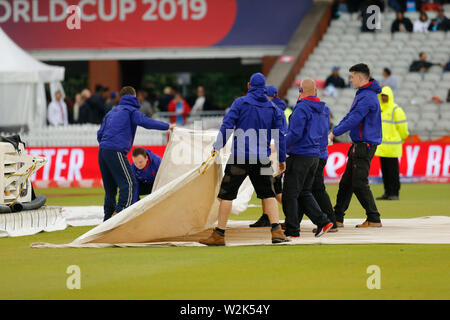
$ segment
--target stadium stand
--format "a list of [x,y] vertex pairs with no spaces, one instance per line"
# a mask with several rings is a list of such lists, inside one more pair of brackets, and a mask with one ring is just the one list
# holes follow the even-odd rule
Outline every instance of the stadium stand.
[[[410,33],[397,33],[391,34],[390,29],[395,17],[395,12],[386,12],[382,15],[381,24],[381,29],[373,33],[360,33],[361,21],[356,19],[356,14],[343,13],[338,20],[332,20],[330,26],[320,42],[308,59],[298,75],[292,88],[288,90],[286,98],[291,106],[295,105],[298,98],[298,86],[300,79],[311,78],[323,81],[331,72],[332,66],[340,66],[342,76],[348,84],[348,67],[360,62],[367,63],[371,69],[374,78],[380,81],[383,68],[390,68],[400,87],[395,92],[395,99],[397,104],[404,108],[408,118],[411,134],[417,135],[423,140],[428,140],[450,135],[450,103],[446,102],[450,86],[450,72],[444,72],[440,66],[433,66],[423,76],[419,73],[409,72],[409,67],[413,60],[417,60],[419,53],[423,51],[428,54],[428,60],[433,62],[446,63],[450,60],[450,32]],[[337,124],[347,112],[353,100],[355,91],[351,88],[337,89],[337,97],[323,96],[323,89],[319,92],[321,99],[328,103],[333,113],[333,123]],[[414,21],[418,18],[419,12],[406,12],[405,15]],[[445,12],[450,12],[450,5],[444,5]],[[436,12],[427,12],[431,19],[435,16]],[[433,97],[439,97],[441,103],[432,100]]]

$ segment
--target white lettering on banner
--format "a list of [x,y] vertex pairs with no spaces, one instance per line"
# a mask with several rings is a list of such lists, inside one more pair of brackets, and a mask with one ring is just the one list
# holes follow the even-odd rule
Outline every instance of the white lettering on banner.
[[55,181],[62,181],[67,180],[63,177],[61,177],[61,171],[65,169],[66,169],[67,165],[63,161],[63,157],[69,154],[69,150],[67,149],[58,149],[56,157],[55,165],[54,180]]
[[156,10],[158,5],[156,0],[143,0],[143,4],[150,4],[150,6],[148,10],[143,16],[142,19],[144,21],[154,21],[158,20],[158,16],[155,13]]
[[443,163],[442,176],[446,177],[450,177],[450,145],[447,145],[445,148],[444,158]]
[[105,5],[105,1],[108,1],[106,0],[99,0],[99,15],[101,20],[106,21],[110,21],[114,20],[117,16],[117,2],[114,0],[110,0],[111,5],[110,8],[110,15],[106,14]]
[[136,2],[133,0],[120,0],[120,19],[121,21],[125,21],[126,19],[126,15],[131,13],[135,11],[136,9]]
[[328,176],[328,177],[333,178],[337,178],[338,176],[337,170],[344,166],[346,161],[346,155],[340,152],[332,152],[334,153],[330,153],[325,169]]
[[432,145],[429,147],[428,154],[426,176],[439,176],[441,166],[442,148],[441,146],[436,145]]
[[176,18],[178,14],[180,8],[182,20],[188,20],[190,16],[191,20],[202,20],[206,16],[207,12],[207,4],[206,0],[142,0],[142,3],[149,5],[149,7],[142,17],[142,21],[155,21],[160,18],[165,21],[170,21]]
[[94,14],[89,15],[85,14],[85,12],[84,8],[88,5],[95,6],[95,0],[82,0],[78,5],[81,11],[81,18],[83,21],[90,22],[95,21],[97,18],[98,17]]
[[[108,22],[118,19],[125,22],[130,15],[137,11],[142,12],[142,21],[155,21],[160,20],[167,21],[171,21],[179,17],[184,21],[189,20],[198,21],[204,19],[208,11],[208,7],[207,0],[81,0],[77,6],[81,13],[81,19],[85,22],[103,21]],[[46,2],[38,0],[15,0],[11,3],[6,0],[0,0],[0,23],[6,22],[11,19],[15,22],[36,23],[43,23],[48,22],[55,23],[63,21],[70,16],[67,12],[67,10],[71,4],[69,0],[51,0]],[[47,11],[42,7],[42,3],[48,3],[49,7],[48,11],[49,15],[39,14]]]
[[[50,22],[60,22],[64,20],[66,16],[66,14],[68,7],[67,3],[63,0],[50,0]],[[58,16],[57,9],[58,5],[60,8],[60,13]]]
[[50,180],[50,171],[52,164],[52,158],[56,153],[55,149],[44,149],[43,152],[44,155],[47,159],[48,160],[46,164],[43,169],[43,179],[41,180],[46,180],[46,181]]
[[13,17],[14,15],[13,21],[15,22],[19,22],[21,16],[22,18],[25,22],[30,22],[30,15],[29,17],[28,12],[30,9],[30,4],[25,0],[15,0],[13,3]]
[[407,165],[407,171],[406,176],[408,177],[412,177],[414,173],[415,164],[417,160],[419,154],[420,148],[420,146],[416,145],[417,146],[408,145],[407,147],[406,145]]
[[9,20],[12,14],[12,9],[10,4],[5,0],[0,0],[0,9],[2,8],[4,9],[4,13],[3,16],[0,16],[0,23],[7,22],[5,21]]
[[178,0],[178,5],[181,6],[182,14],[181,13],[182,19],[182,20],[186,20],[188,19],[189,9],[188,4],[188,0]]
[[36,22],[47,22],[48,20],[48,16],[39,16],[38,0],[33,0],[32,7],[33,5],[33,15],[32,13],[33,21]]
[[190,9],[196,14],[192,14],[191,18],[194,20],[201,20],[206,16],[207,12],[207,5],[206,0],[191,0],[190,7]]
[[82,166],[83,168],[84,162],[84,151],[81,149],[72,149],[70,155],[69,165],[68,176],[68,180],[71,181],[80,181],[82,180],[81,171]]
[[[85,150],[79,148],[67,149],[63,148],[59,149],[54,148],[52,149],[27,149],[27,153],[31,155],[42,156],[47,157],[47,162],[43,169],[42,175],[38,180],[48,181],[52,180],[57,181],[79,181],[83,180],[81,172],[85,162]],[[67,175],[61,176],[62,171],[68,168]],[[31,181],[36,181],[36,173],[30,177]],[[52,171],[54,165],[54,170],[53,179],[49,178]],[[51,159],[56,155],[56,160]]]

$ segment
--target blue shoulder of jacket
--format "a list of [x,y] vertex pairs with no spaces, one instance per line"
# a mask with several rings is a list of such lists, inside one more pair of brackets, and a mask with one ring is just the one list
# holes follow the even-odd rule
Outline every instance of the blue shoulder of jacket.
[[240,98],[236,98],[233,102],[232,106],[239,108],[240,107],[245,103],[245,99],[244,98],[246,97],[238,97]]
[[296,105],[293,110],[293,113],[291,114],[297,114],[297,115],[301,113],[305,115],[309,115],[311,112],[311,111],[308,105],[305,101],[301,100]]

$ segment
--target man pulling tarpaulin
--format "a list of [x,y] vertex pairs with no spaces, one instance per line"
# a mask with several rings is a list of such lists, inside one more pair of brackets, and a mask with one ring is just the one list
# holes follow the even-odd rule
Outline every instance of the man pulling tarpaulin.
[[[219,184],[223,174],[222,159],[228,158],[231,146],[227,146],[223,152],[217,154],[216,158],[202,165],[203,161],[208,158],[213,143],[217,135],[217,131],[197,131],[175,128],[172,133],[159,169],[154,185],[152,193],[100,225],[94,228],[74,241],[70,245],[93,247],[104,247],[100,244],[140,243],[163,241],[169,241],[173,239],[196,234],[209,228],[216,222],[219,202],[216,197],[219,190]],[[240,207],[237,212],[244,210],[253,192],[253,188],[249,192],[244,188],[237,200]]]

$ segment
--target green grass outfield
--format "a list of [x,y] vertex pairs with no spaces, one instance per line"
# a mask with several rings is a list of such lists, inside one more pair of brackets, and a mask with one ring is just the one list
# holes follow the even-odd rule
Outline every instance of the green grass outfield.
[[[71,227],[63,231],[39,234],[26,237],[0,239],[0,299],[348,299],[450,299],[450,245],[350,245],[260,246],[208,248],[118,248],[96,249],[32,249],[28,246],[33,242],[68,243],[92,227]],[[406,218],[430,215],[450,215],[450,184],[434,185],[402,185],[401,202],[377,202],[383,218]],[[103,194],[102,189],[43,189],[38,192],[50,195],[48,205],[101,205]],[[66,289],[67,269],[71,265],[78,265],[81,269],[81,290],[70,290]],[[371,265],[378,265],[381,269],[381,290],[369,290],[366,286],[368,275],[365,270]],[[358,202],[354,198],[348,213],[349,218],[365,218]],[[256,219],[261,212],[256,206],[234,219]],[[337,186],[328,186],[334,204],[337,191]],[[373,185],[374,195],[383,193],[380,185]],[[258,204],[258,200],[254,198],[251,203]]]

